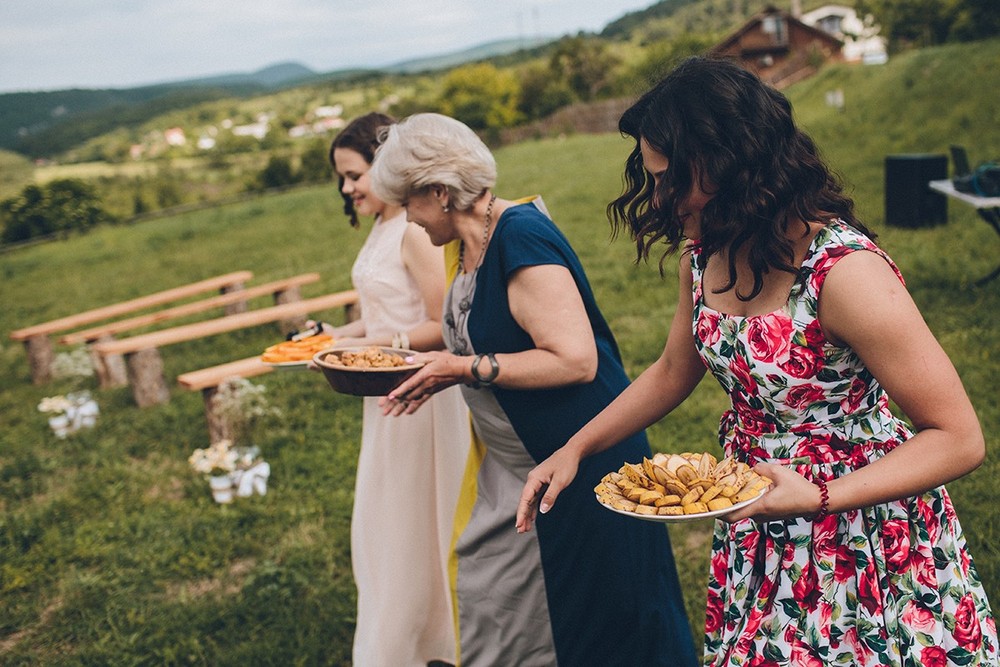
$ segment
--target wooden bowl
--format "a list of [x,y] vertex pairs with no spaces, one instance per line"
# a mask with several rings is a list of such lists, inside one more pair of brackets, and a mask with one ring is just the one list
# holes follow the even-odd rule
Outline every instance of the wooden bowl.
[[[339,361],[339,354],[345,352],[360,352],[374,346],[361,346],[357,347],[331,347],[314,354],[313,360],[320,369],[333,390],[341,393],[359,396],[382,396],[386,395],[419,370],[424,364],[409,364],[402,366],[363,368],[342,365]],[[377,347],[381,352],[403,358],[416,354],[416,351],[386,347]]]

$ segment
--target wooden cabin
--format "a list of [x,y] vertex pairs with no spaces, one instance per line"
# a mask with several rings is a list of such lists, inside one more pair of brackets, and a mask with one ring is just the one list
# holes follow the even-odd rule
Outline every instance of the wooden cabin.
[[842,41],[821,29],[806,24],[787,11],[769,6],[752,18],[711,50],[713,54],[735,58],[747,69],[757,74],[761,79],[779,89],[812,75],[824,62],[842,59]]

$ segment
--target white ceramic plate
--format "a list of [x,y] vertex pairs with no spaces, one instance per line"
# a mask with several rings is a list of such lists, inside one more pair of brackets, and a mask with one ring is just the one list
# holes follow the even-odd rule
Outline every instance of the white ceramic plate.
[[276,362],[262,362],[276,370],[299,370],[306,369],[310,360],[300,360],[298,361]]
[[759,500],[767,492],[767,488],[755,497],[735,504],[731,507],[694,514],[676,515],[653,515],[639,514],[634,512],[616,509],[599,501],[599,497],[595,493],[595,497],[602,507],[612,512],[633,518],[655,522],[668,523],[680,523],[722,516],[749,505]]

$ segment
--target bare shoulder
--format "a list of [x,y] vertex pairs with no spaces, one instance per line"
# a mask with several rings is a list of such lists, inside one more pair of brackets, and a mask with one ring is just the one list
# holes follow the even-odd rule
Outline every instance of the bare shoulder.
[[823,285],[819,300],[819,311],[820,323],[831,339],[839,343],[848,342],[864,329],[876,330],[884,326],[896,327],[915,318],[920,319],[917,309],[904,285],[886,258],[875,252],[862,250],[850,253],[839,260],[830,270]]

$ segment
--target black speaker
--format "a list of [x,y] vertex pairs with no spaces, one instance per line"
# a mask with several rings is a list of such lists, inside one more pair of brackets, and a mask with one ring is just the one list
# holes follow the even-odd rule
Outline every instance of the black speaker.
[[899,227],[923,227],[943,224],[947,223],[947,197],[929,189],[928,181],[948,179],[948,157],[943,154],[904,154],[885,156],[885,221],[887,225]]

